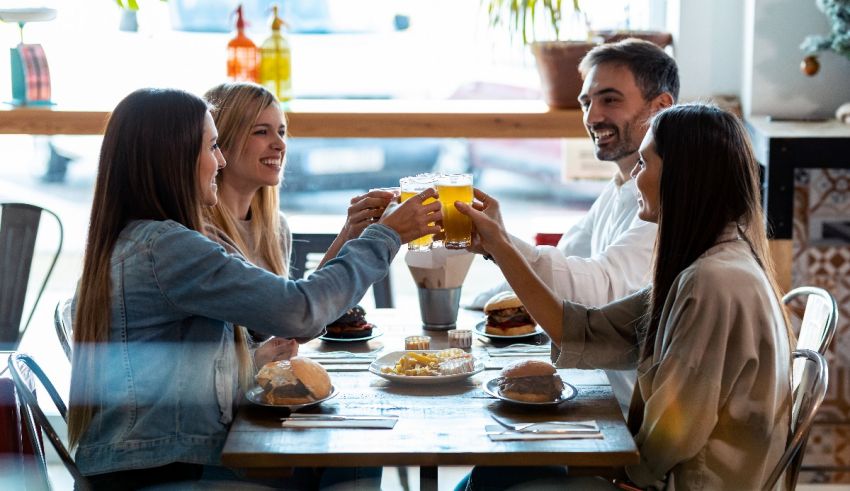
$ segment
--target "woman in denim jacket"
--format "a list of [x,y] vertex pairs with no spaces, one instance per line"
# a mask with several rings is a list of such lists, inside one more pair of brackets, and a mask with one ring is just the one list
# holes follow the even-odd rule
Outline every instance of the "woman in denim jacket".
[[392,210],[343,247],[338,256],[306,280],[291,281],[252,265],[202,235],[202,207],[217,203],[215,175],[226,164],[217,146],[217,132],[206,103],[194,95],[171,89],[141,89],[127,96],[113,111],[104,133],[83,267],[76,297],[73,361],[68,429],[70,445],[76,448],[76,463],[97,488],[132,488],[175,480],[197,479],[204,468],[220,466],[220,454],[240,391],[250,385],[252,372],[244,328],[233,329],[234,323],[276,336],[309,339],[322,334],[325,326],[357,301],[371,284],[385,275],[401,243],[440,230],[427,224],[442,219],[438,203],[422,206],[424,200],[437,194],[432,188]]

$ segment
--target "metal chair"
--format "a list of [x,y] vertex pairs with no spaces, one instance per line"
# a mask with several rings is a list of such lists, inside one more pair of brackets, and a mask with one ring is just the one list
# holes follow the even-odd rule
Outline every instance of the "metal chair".
[[26,382],[26,374],[33,374],[50,397],[64,420],[67,421],[67,408],[53,385],[39,366],[28,354],[16,353],[9,358],[9,369],[19,397],[23,403],[24,412],[23,416],[34,448],[38,467],[42,472],[43,481],[46,489],[50,488],[44,449],[39,445],[38,435],[44,436],[52,445],[54,449],[73,478],[75,483],[75,489],[86,490],[90,489],[88,481],[82,474],[59,436],[39,406],[35,393]]
[[795,488],[812,424],[818,409],[825,398],[828,384],[828,368],[825,358],[815,351],[807,349],[800,349],[793,352],[794,367],[793,374],[793,386],[791,424],[792,433],[790,437],[785,451],[770,475],[763,489],[766,491],[774,489],[780,478],[784,475],[789,489]]
[[[29,325],[62,249],[63,239],[63,231],[62,222],[56,214],[49,210],[33,205],[21,203],[0,203],[0,260],[0,332],[0,350],[15,350]],[[25,321],[22,325],[26,297],[40,221],[43,214],[47,214],[55,219],[58,226],[58,241],[49,268],[41,281],[40,286]]]
[[54,326],[61,346],[69,361],[71,361],[72,347],[71,348],[72,332],[72,313],[71,308],[73,299],[66,299],[57,303],[54,313]]
[[[290,270],[290,276],[295,279],[303,278],[308,270],[315,269],[324,254],[330,247],[337,235],[331,234],[293,233],[292,256]],[[385,277],[377,282],[372,286],[376,308],[390,308],[394,306],[389,272]],[[316,254],[320,257],[315,259]]]
[[838,313],[836,301],[828,291],[817,287],[804,286],[792,290],[781,299],[786,306],[797,298],[803,296],[808,296],[796,347],[798,349],[809,349],[824,355],[834,335],[838,319]]

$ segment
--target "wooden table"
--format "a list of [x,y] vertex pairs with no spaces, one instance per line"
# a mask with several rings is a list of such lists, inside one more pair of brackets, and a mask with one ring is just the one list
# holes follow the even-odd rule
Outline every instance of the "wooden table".
[[[498,375],[498,369],[513,358],[487,358],[486,343],[478,339],[471,350],[485,362],[486,370],[462,382],[446,385],[409,385],[395,384],[366,371],[367,365],[329,365],[329,372],[340,395],[307,412],[327,414],[391,414],[400,416],[393,430],[357,429],[284,429],[279,422],[285,411],[246,405],[239,410],[221,456],[225,465],[250,471],[295,466],[420,466],[422,489],[436,489],[437,467],[455,465],[566,465],[580,467],[618,467],[639,462],[638,453],[603,371],[561,370],[561,376],[578,389],[578,397],[554,408],[532,408],[510,405],[494,399],[482,391],[481,385]],[[604,439],[503,442],[490,442],[483,428],[493,422],[489,414],[497,414],[517,421],[574,420],[596,419]],[[403,349],[404,335],[424,334],[432,336],[432,348],[439,349],[447,345],[445,332],[422,331],[417,314],[394,309],[379,309],[366,316],[385,331],[381,337],[355,345],[314,341],[303,347],[302,352],[346,350],[363,352],[382,347],[379,355]],[[460,327],[472,327],[483,315],[462,310],[459,317]]]

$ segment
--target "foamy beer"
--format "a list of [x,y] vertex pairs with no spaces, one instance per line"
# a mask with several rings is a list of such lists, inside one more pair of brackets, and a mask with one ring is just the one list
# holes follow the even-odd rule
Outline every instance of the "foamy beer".
[[[434,186],[437,176],[434,174],[418,174],[420,175],[400,179],[400,201],[403,202],[411,197],[416,195],[428,188]],[[433,236],[430,234],[413,240],[408,243],[408,250],[428,250],[432,244]],[[435,198],[428,198],[423,202],[423,206],[435,202]]]
[[460,201],[470,204],[473,202],[473,178],[471,174],[451,174],[438,177],[436,188],[439,195],[439,199],[442,204],[444,238],[444,246],[449,249],[464,249],[471,245],[472,227],[471,219],[457,210],[454,203]]

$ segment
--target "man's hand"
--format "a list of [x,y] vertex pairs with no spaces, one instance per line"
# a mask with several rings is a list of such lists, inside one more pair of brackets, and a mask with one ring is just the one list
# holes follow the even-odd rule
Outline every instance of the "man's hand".
[[287,360],[297,355],[299,344],[293,339],[272,337],[257,348],[254,353],[254,357],[255,367],[260,368],[269,362],[274,361]]
[[439,200],[423,206],[424,201],[430,198],[437,198],[437,191],[433,188],[429,188],[399,204],[390,204],[379,222],[393,229],[400,235],[402,244],[423,236],[441,232],[442,215],[441,206]]

